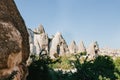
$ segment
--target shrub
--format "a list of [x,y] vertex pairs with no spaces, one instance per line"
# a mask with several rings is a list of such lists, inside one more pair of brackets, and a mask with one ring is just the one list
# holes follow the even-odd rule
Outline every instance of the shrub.
[[[76,55],[71,54],[73,55],[59,57],[55,59],[51,60],[50,58],[42,58],[38,60],[37,59],[34,61],[33,62],[29,67],[29,71],[30,73],[28,77],[28,80],[120,80],[120,58],[118,58],[114,60],[111,57],[107,56],[99,56],[97,57],[93,60],[88,60],[88,56],[87,56],[83,58],[82,59],[83,55],[84,54],[74,54]],[[70,69],[76,68],[77,70],[78,71],[73,73],[71,72],[65,72],[61,70],[62,71],[57,71],[53,70],[56,68],[65,69],[69,70]],[[73,64],[75,65],[70,65]]]
[[120,78],[120,57],[119,57],[114,60],[115,68],[115,74],[119,80]]
[[68,56],[64,56],[60,57],[56,59],[57,61],[55,64],[54,62],[48,66],[50,66],[50,67],[54,69],[54,68],[57,69],[55,68],[62,69],[72,69],[73,68],[71,64]]

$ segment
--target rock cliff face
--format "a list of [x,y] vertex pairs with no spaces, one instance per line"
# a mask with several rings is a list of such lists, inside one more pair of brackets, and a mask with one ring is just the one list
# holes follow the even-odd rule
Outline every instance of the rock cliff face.
[[75,41],[72,41],[70,45],[69,44],[69,49],[70,53],[74,53],[73,54],[77,53],[78,49],[77,45],[76,45]]
[[55,54],[59,55],[63,55],[69,53],[69,50],[65,40],[64,39],[61,34],[62,33],[57,32],[53,38],[50,46],[50,56],[51,58],[55,58]]
[[48,44],[49,46],[48,41],[48,35],[46,34],[44,29],[42,25],[41,25],[36,29],[34,31],[34,44],[35,48],[34,53],[38,54],[42,51],[40,50],[44,50],[43,49],[47,51],[48,54]]
[[99,46],[97,42],[92,42],[89,46],[87,50],[87,54],[90,55],[91,59],[92,58],[96,57],[99,53]]
[[48,56],[49,51],[49,47],[48,49],[50,42],[49,44],[49,39],[47,33],[46,34],[43,26],[44,25],[40,25],[37,29],[36,27],[34,31],[30,29],[28,29],[29,34],[29,38],[30,50],[30,54],[29,59],[27,61],[27,65],[30,65],[33,59],[31,58],[30,57],[31,55],[35,55],[39,56],[40,54],[41,58],[43,54],[44,55]]
[[29,40],[30,50],[30,55],[36,54],[33,52],[35,52],[34,39],[34,32],[30,29],[28,29],[29,36]]
[[27,30],[24,22],[13,0],[0,0],[0,80],[5,79],[9,76],[15,71],[17,72],[14,76],[14,80],[25,80],[26,76],[27,76],[27,72],[26,61],[28,59],[29,53],[29,43]]
[[69,53],[69,51],[68,46],[66,42],[62,36],[62,34],[58,32],[51,38],[48,37],[47,33],[45,33],[45,31],[42,25],[41,25],[33,31],[30,29],[28,29],[29,35],[30,52],[31,54],[35,54],[39,55],[41,51],[44,51],[42,50],[46,51],[47,55],[48,55],[52,58],[54,58],[54,54],[58,55],[59,56],[65,55]]
[[86,49],[84,45],[83,41],[81,41],[78,46],[78,53],[85,52],[86,52]]
[[77,46],[75,42],[76,41],[72,41],[72,42],[69,46],[69,48],[66,42],[61,33],[58,32],[54,35],[50,37],[52,38],[48,37],[48,36],[45,32],[45,31],[42,25],[41,25],[33,31],[30,29],[28,29],[29,35],[30,52],[32,54],[38,54],[36,55],[41,54],[39,53],[43,50],[48,53],[49,57],[54,58],[58,56],[62,56],[66,55],[79,53],[83,52],[87,52],[87,55],[89,55],[89,57],[93,58],[98,55],[108,55],[113,57],[113,56],[115,57],[120,56],[120,50],[110,49],[104,48],[100,48],[99,50],[99,46],[97,42],[93,42],[87,47],[89,48],[85,48],[83,41],[81,41]]

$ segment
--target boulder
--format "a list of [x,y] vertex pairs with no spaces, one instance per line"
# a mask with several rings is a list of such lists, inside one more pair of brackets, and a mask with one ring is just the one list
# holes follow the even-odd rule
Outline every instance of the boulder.
[[[27,73],[26,60],[28,59],[29,53],[29,42],[28,33],[24,22],[14,2],[14,0],[0,0],[0,80],[4,79],[6,80],[11,76],[15,78],[12,80],[26,80],[26,78],[28,71]],[[13,75],[14,72],[16,72],[17,73]]]
[[61,56],[70,52],[69,51],[67,44],[62,35],[60,32],[57,32],[53,38],[52,39],[50,46],[50,56],[51,58],[55,58],[55,55]]
[[84,45],[83,41],[81,41],[78,46],[78,53],[85,52],[86,52],[86,49]]
[[77,48],[76,42],[73,40],[69,46],[69,50],[71,54],[73,54],[77,53],[78,49]]

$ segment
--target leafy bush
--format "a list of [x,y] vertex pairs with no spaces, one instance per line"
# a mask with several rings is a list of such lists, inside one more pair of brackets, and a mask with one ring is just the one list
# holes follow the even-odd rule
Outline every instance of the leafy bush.
[[47,58],[42,58],[36,59],[36,55],[35,58],[31,64],[29,65],[31,66],[28,66],[29,71],[29,75],[27,76],[27,80],[51,80],[50,76],[49,75],[49,67],[47,66],[51,61],[52,60],[48,58],[46,59]]
[[116,58],[114,61],[115,66],[116,70],[115,68],[115,74],[118,78],[119,80],[120,78],[120,57]]
[[58,62],[50,64],[49,66],[54,69],[58,68],[59,69],[72,69],[73,67],[71,64],[68,56],[63,56],[56,59],[57,61],[58,59]]
[[[29,72],[30,72],[27,80],[120,80],[120,58],[118,58],[114,60],[111,57],[107,56],[99,56],[97,57],[93,60],[88,60],[88,56],[86,56],[81,62],[81,58],[84,56],[81,54],[75,54],[77,55],[72,55],[59,57],[53,60],[52,60],[48,58],[47,59],[42,58],[38,60],[33,61],[33,62],[29,67]],[[71,72],[65,72],[61,70],[60,72],[60,70],[56,71],[54,70],[55,68],[68,69],[68,70],[71,69],[76,68],[77,70],[77,71],[73,73],[73,72],[69,71]],[[73,64],[75,65],[70,65]]]

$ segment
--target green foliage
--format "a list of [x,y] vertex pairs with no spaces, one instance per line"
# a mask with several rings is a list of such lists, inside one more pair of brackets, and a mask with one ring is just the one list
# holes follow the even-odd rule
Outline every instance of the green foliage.
[[114,61],[114,65],[115,63],[116,69],[118,69],[120,72],[120,57],[116,58]]
[[112,58],[108,56],[99,56],[94,60],[93,64],[94,62],[93,67],[93,69],[97,77],[98,75],[98,78],[100,74],[103,78],[104,80],[104,78],[112,80],[115,80],[116,78],[115,74],[114,76],[115,66]]
[[[57,59],[52,60],[48,57],[49,58],[39,58],[39,60],[37,60],[33,61],[33,62],[29,67],[29,72],[30,72],[27,80],[120,80],[120,58],[118,58],[114,60],[111,57],[107,56],[99,56],[97,57],[93,60],[88,60],[88,56],[87,56],[81,61],[82,56],[83,58],[83,54],[79,53],[81,54],[72,55],[68,56],[64,56],[56,58]],[[69,70],[70,69],[76,68],[77,70],[77,72],[74,72],[74,73],[70,71],[71,72],[66,72],[61,70],[60,72],[60,70],[56,71],[53,69],[55,69],[58,68],[59,70],[59,68],[64,70],[65,69]],[[71,65],[72,64],[74,65]]]
[[[82,61],[81,63],[80,59],[81,55],[75,55],[76,59],[77,60],[73,60],[70,62],[74,63],[74,66],[77,70],[78,71],[74,73],[68,72],[64,74],[61,72],[59,70],[57,74],[56,72],[56,74],[59,80],[60,77],[61,79],[62,80],[113,80],[120,79],[114,74],[115,72],[115,66],[113,62],[113,59],[111,57],[107,56],[99,56],[95,58],[97,59],[91,60],[88,61],[87,59],[88,57],[85,58],[83,63]],[[67,79],[68,78],[70,79]]]
[[104,76],[99,75],[99,76],[98,80],[110,80],[110,78],[102,77]]
[[60,60],[58,62],[50,64],[49,67],[54,68],[52,69],[57,69],[55,68],[60,69],[72,69],[73,67],[71,64],[68,56],[62,56],[64,57],[60,57],[55,60]]
[[51,80],[49,74],[49,69],[47,65],[50,63],[51,63],[51,59],[47,58],[47,59],[42,58],[36,59],[36,57],[28,68],[29,70],[29,75],[27,76],[27,80]]
[[88,53],[84,52],[81,52],[80,55],[86,55]]
[[115,66],[116,70],[115,68],[115,74],[118,78],[119,80],[120,78],[120,57],[116,58],[114,61]]

